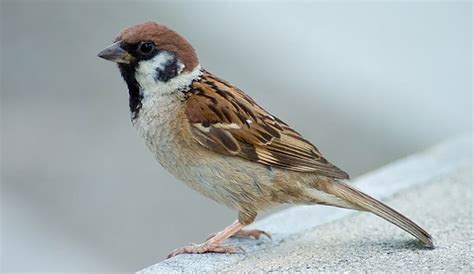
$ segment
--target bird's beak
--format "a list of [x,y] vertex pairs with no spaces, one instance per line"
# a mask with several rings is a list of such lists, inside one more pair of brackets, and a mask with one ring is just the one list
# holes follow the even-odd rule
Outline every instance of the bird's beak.
[[117,63],[123,63],[128,64],[135,59],[133,56],[121,47],[121,41],[117,41],[104,49],[98,53],[98,57]]

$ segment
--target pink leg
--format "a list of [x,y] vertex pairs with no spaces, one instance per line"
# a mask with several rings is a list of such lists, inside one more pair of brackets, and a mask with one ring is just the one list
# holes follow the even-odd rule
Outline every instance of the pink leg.
[[245,225],[240,224],[237,219],[234,223],[227,227],[223,230],[217,233],[212,237],[205,242],[201,244],[193,244],[183,247],[176,249],[169,254],[168,258],[181,254],[190,253],[205,253],[209,252],[224,253],[234,253],[241,249],[228,245],[221,245],[221,242],[227,239],[242,229]]
[[252,237],[256,239],[261,239],[259,238],[263,235],[270,239],[271,239],[271,235],[268,233],[262,230],[254,229],[247,230],[241,229],[232,236],[233,237],[241,237],[245,238]]
[[[241,229],[231,236],[229,237],[237,237],[246,238],[250,238],[252,237],[256,239],[260,239],[260,237],[265,236],[270,239],[271,239],[271,235],[263,230],[253,229],[247,230]],[[210,234],[207,239],[208,240],[215,236],[218,233],[212,233],[214,234]]]

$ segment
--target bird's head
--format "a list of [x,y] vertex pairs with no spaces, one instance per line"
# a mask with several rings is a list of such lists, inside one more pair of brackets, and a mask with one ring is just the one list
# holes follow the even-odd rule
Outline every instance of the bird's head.
[[130,106],[132,113],[138,110],[141,105],[141,100],[145,97],[159,93],[170,93],[183,86],[188,79],[193,76],[194,72],[199,69],[199,64],[197,56],[194,49],[188,41],[176,32],[165,26],[154,22],[147,22],[126,28],[118,34],[113,44],[112,44],[101,51],[98,56],[104,59],[117,63],[121,73],[128,86],[130,95]]

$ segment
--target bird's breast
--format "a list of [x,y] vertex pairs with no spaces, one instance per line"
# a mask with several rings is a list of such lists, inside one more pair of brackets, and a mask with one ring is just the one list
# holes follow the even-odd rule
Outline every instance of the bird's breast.
[[142,108],[139,114],[132,122],[142,138],[155,157],[161,164],[167,168],[177,161],[181,158],[179,146],[181,146],[179,138],[182,130],[179,123],[183,107],[181,101],[173,96],[168,95],[152,98],[145,98],[142,102]]
[[184,113],[184,102],[164,95],[164,97],[142,102],[142,108],[138,116],[132,122],[154,156],[165,169],[193,189],[208,197],[232,208],[239,208],[257,203],[272,204],[273,181],[276,174],[274,169],[270,169],[263,165],[257,164],[235,156],[227,156],[210,151],[193,139],[189,124]]

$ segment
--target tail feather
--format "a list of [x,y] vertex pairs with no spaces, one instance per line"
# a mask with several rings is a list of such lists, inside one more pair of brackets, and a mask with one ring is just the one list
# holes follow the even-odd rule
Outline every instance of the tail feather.
[[[354,207],[349,207],[349,208],[361,210],[370,212],[388,221],[409,233],[421,241],[425,247],[434,248],[434,247],[431,235],[415,223],[395,210],[381,202],[349,185],[341,181],[333,182],[329,184],[325,184],[322,190],[346,201]],[[341,206],[340,204],[335,206]]]

